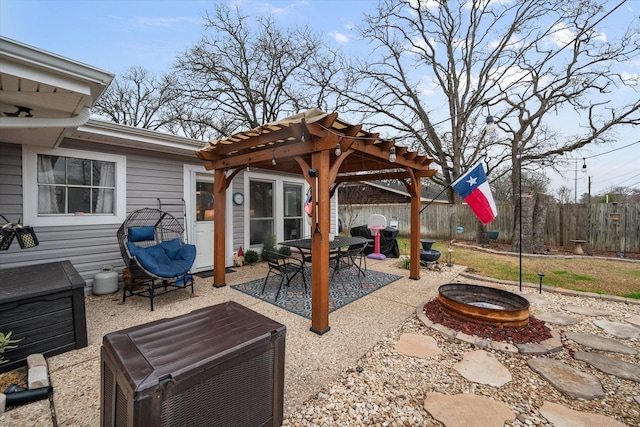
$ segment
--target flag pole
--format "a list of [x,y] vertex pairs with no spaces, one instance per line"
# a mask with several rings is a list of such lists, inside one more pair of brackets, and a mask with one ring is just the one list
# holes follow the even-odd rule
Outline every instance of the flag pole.
[[448,188],[452,186],[452,183],[448,183],[442,190],[442,191],[429,202],[419,211],[419,215],[423,213],[422,212],[443,194]]

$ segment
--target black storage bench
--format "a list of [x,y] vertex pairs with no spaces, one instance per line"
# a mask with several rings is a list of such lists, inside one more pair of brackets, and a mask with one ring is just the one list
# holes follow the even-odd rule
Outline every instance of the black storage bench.
[[232,301],[196,310],[184,315],[152,322],[104,335],[101,353],[101,426],[236,426],[240,427],[263,426],[280,426],[283,419],[285,337],[286,327],[285,326]]
[[48,357],[87,346],[87,334],[84,297],[85,282],[69,261],[62,261],[4,269],[0,269],[0,332],[5,334],[12,332],[11,338],[19,340],[16,348],[5,351],[3,355],[8,362],[0,365],[0,372],[6,372],[21,366],[26,366],[26,357],[34,353],[40,353]]

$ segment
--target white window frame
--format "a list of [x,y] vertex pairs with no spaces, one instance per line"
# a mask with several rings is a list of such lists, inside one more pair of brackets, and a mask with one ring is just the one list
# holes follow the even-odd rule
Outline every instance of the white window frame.
[[[126,157],[122,156],[97,152],[61,148],[49,149],[30,146],[23,146],[22,156],[23,176],[23,223],[34,226],[58,226],[83,225],[120,224],[126,219]],[[115,214],[102,214],[80,215],[68,214],[38,215],[37,159],[38,155],[51,155],[111,162],[115,163]]]

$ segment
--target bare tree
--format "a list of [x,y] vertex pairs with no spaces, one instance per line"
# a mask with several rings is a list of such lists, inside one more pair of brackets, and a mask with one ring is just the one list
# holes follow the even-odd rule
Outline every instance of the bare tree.
[[[307,27],[284,31],[279,28],[271,17],[258,17],[252,20],[238,8],[232,9],[225,5],[216,4],[211,16],[208,12],[205,17],[205,28],[207,32],[200,41],[177,58],[175,65],[185,95],[197,109],[211,111],[210,123],[218,137],[227,135],[239,129],[253,128],[311,107],[321,107],[325,96],[321,88],[306,85],[313,66],[313,59],[322,54],[320,38]],[[326,56],[327,61],[331,61],[331,56]]]
[[115,123],[154,130],[166,129],[175,119],[172,106],[179,97],[179,93],[176,89],[174,80],[168,76],[157,77],[141,66],[133,66],[121,76],[117,76],[94,107],[93,112],[106,119]]
[[[387,117],[386,128],[408,136],[404,143],[417,146],[436,159],[443,172],[442,183],[448,185],[467,168],[484,158],[489,172],[506,167],[511,171],[512,194],[519,194],[519,169],[535,168],[535,163],[573,151],[590,143],[611,141],[614,129],[622,125],[640,124],[640,97],[634,96],[628,104],[619,103],[613,93],[622,89],[638,91],[640,80],[626,77],[617,66],[640,57],[639,39],[633,30],[631,17],[629,30],[617,39],[601,37],[596,26],[608,14],[599,1],[584,0],[576,3],[557,0],[534,0],[525,2],[381,0],[378,9],[366,17],[364,26],[359,29],[362,38],[372,43],[366,60],[352,61],[346,69],[344,79],[339,87],[359,112],[375,118]],[[575,135],[559,136],[550,131],[552,120],[558,111],[573,113],[576,118]],[[490,108],[501,131],[494,135],[482,131]],[[448,194],[450,202],[456,199],[451,189]]]

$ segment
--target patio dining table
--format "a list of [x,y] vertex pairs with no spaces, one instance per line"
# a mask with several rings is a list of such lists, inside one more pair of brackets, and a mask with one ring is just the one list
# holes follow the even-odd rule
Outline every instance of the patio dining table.
[[[366,243],[373,243],[373,239],[369,239],[359,236],[341,236],[339,235],[334,237],[334,239],[329,241],[329,248],[330,252],[337,252],[336,258],[339,263],[342,248],[348,247],[354,245],[360,245]],[[312,238],[304,238],[300,239],[288,240],[277,243],[281,246],[286,246],[298,249],[298,250],[302,255],[303,263],[306,263],[307,259],[304,255],[306,253],[311,253],[312,247]],[[338,269],[338,263],[335,268]]]

